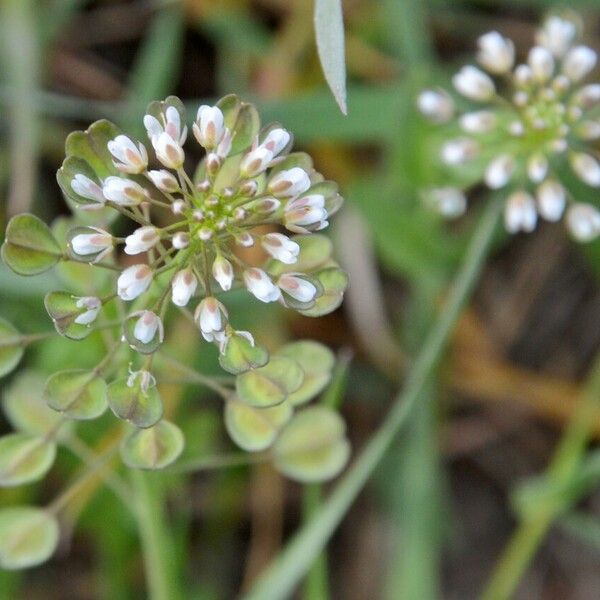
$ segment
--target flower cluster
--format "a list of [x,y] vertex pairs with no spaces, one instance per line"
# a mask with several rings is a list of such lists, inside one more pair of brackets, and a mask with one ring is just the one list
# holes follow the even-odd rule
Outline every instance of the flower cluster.
[[[190,176],[183,168],[187,158],[183,147],[188,137],[184,105],[175,97],[150,104],[143,121],[156,161],[152,161],[146,145],[121,133],[105,120],[92,125],[88,132],[72,134],[77,138],[90,136],[97,154],[92,158],[70,155],[68,150],[77,146],[76,140],[67,141],[67,158],[58,174],[59,183],[70,202],[90,214],[98,213],[98,224],[73,229],[68,237],[70,251],[74,259],[98,265],[121,245],[123,254],[138,258],[119,272],[114,291],[124,302],[137,302],[124,328],[124,337],[141,353],[152,353],[164,338],[163,318],[169,302],[182,309],[195,303],[194,319],[204,339],[217,344],[223,356],[233,343],[254,347],[254,337],[248,332],[235,330],[230,324],[228,309],[217,296],[236,287],[243,287],[262,303],[276,302],[309,315],[324,292],[327,296],[327,282],[302,257],[302,248],[309,249],[311,233],[328,227],[328,219],[343,203],[336,186],[314,170],[310,157],[302,153],[291,153],[292,134],[277,124],[260,129],[255,108],[229,95],[213,106],[200,105],[190,132],[206,154]],[[125,237],[117,237],[99,224],[108,218],[106,208],[135,222],[135,229]],[[76,300],[82,311],[75,323],[91,325],[106,299],[85,297]],[[243,250],[254,246],[261,249],[259,262],[246,259]]]
[[[600,84],[583,84],[585,79],[596,66],[597,53],[589,47],[577,44],[577,27],[574,21],[558,16],[549,16],[536,35],[536,45],[531,48],[524,63],[517,65],[514,43],[494,30],[479,37],[477,59],[480,66],[465,66],[452,78],[453,86],[463,99],[456,103],[449,93],[441,89],[426,90],[418,97],[418,108],[430,121],[445,125],[450,132],[439,148],[439,158],[450,180],[458,181],[458,185],[442,185],[424,190],[424,198],[445,216],[454,217],[462,214],[466,207],[465,190],[482,181],[491,190],[506,189],[505,226],[510,233],[534,231],[539,217],[549,221],[558,221],[566,213],[566,226],[578,241],[590,241],[600,234],[600,211],[588,202],[591,188],[600,188],[600,163],[590,143],[600,138]],[[577,176],[569,179],[568,169]]]

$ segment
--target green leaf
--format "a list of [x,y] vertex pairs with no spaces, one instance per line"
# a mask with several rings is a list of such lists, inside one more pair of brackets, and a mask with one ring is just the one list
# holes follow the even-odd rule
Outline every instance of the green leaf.
[[49,407],[64,414],[68,418],[78,420],[85,420],[97,418],[104,413],[107,407],[107,386],[104,380],[94,371],[76,369],[62,371],[54,374],[48,379],[45,389],[45,395]]
[[245,403],[234,400],[226,403],[225,408],[225,426],[232,440],[241,448],[250,452],[262,451],[271,446],[275,439],[279,430],[291,417],[293,413],[293,408],[289,402],[284,402],[276,406],[265,408],[254,408]]
[[1,253],[3,261],[17,274],[28,276],[35,275],[46,271],[56,264],[62,257],[61,248],[46,224],[32,214],[25,213],[15,216],[9,221],[6,231],[5,241],[2,247]]
[[248,371],[237,376],[236,381],[236,389],[239,399],[253,407],[264,408],[280,404],[286,400],[291,393],[299,389],[303,382],[304,374],[301,368],[297,362],[288,358],[275,356],[263,367]]
[[300,482],[319,482],[328,480],[338,475],[346,464],[350,454],[350,446],[345,434],[345,424],[340,415],[326,406],[315,406],[297,413],[281,432],[273,447],[273,458],[275,467],[285,475]]
[[[3,407],[4,413],[14,429],[36,436],[44,436],[55,429],[62,417],[53,410],[49,408],[44,400],[44,389],[46,380],[45,376],[34,371],[25,370],[20,372],[11,383],[10,387],[4,392]],[[68,433],[70,423],[64,423],[57,437],[60,441]]]
[[304,373],[304,379],[301,387],[289,396],[289,401],[294,407],[308,402],[322,392],[329,383],[335,362],[334,354],[330,349],[320,343],[309,340],[303,340],[285,345],[277,352],[277,356],[284,356],[295,360],[300,366]]
[[35,566],[48,560],[56,549],[59,539],[59,528],[56,518],[43,510],[34,507],[20,506],[0,509],[0,567],[9,570],[21,569]]
[[41,479],[51,467],[56,455],[56,444],[46,438],[25,433],[12,433],[0,438],[0,487],[13,487]]
[[264,366],[269,361],[269,354],[261,345],[253,344],[245,337],[235,333],[229,337],[224,350],[219,356],[219,362],[222,368],[232,374],[240,374],[252,369]]
[[163,404],[157,389],[153,386],[143,389],[141,378],[136,378],[129,387],[127,378],[123,378],[110,384],[107,391],[108,402],[111,409],[117,417],[127,421],[139,428],[148,428],[153,426],[163,417]]
[[54,291],[48,293],[44,299],[44,303],[46,310],[51,318],[58,333],[66,338],[74,340],[81,340],[88,336],[93,330],[90,323],[86,325],[74,322],[76,318],[87,311],[86,307],[81,308],[76,305],[78,298],[69,292],[63,291]]
[[170,421],[161,420],[151,428],[137,430],[129,434],[123,441],[120,450],[123,461],[128,467],[153,470],[164,468],[176,460],[184,448],[184,437],[180,429]]
[[24,348],[21,339],[21,334],[6,320],[0,318],[0,378],[11,372],[19,364],[24,352]]
[[301,314],[311,317],[319,317],[330,313],[338,308],[342,304],[344,293],[348,286],[348,276],[344,271],[336,267],[331,267],[320,271],[314,275],[323,288],[323,292],[320,296],[316,298],[314,306],[304,310],[300,310]]
[[326,80],[343,115],[347,113],[346,96],[346,77],[344,31],[342,4],[341,0],[315,0],[314,11],[315,33],[318,53]]
[[319,234],[312,234],[308,235],[297,235],[290,238],[300,246],[299,254],[296,263],[287,265],[275,260],[270,261],[267,267],[269,274],[276,276],[290,272],[298,272],[309,273],[317,270],[322,267],[330,260],[333,250],[333,245],[329,237]]

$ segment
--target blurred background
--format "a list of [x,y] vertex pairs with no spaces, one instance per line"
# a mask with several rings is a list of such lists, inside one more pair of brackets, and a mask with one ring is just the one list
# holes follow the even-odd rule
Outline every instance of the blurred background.
[[[355,452],[380,424],[460,262],[480,206],[455,224],[444,223],[421,204],[417,191],[431,170],[427,127],[414,110],[415,95],[424,86],[444,79],[472,55],[477,36],[493,28],[512,38],[521,57],[531,44],[536,26],[553,4],[540,0],[344,0],[349,116],[342,116],[324,81],[315,46],[311,2],[307,0],[95,0],[1,0],[0,7],[0,228],[13,213],[31,211],[50,223],[68,213],[55,179],[68,133],[101,118],[112,119],[132,135],[141,135],[141,116],[147,102],[175,93],[194,111],[199,104],[232,92],[257,103],[264,122],[278,121],[295,134],[297,147],[312,153],[318,170],[339,183],[347,204],[332,226],[338,254],[352,281],[344,307],[326,318],[313,320],[288,313],[262,320],[261,307],[241,299],[249,322],[263,321],[262,339],[272,346],[288,338],[311,337],[332,346],[350,365],[341,379],[345,389],[342,406]],[[308,600],[390,598],[414,600],[477,598],[512,534],[558,495],[560,503],[530,550],[534,557],[519,586],[516,598],[592,600],[600,596],[600,460],[592,453],[583,461],[575,484],[535,494],[535,485],[574,414],[600,344],[600,246],[572,244],[561,225],[543,224],[532,236],[499,237],[471,303],[461,319],[445,361],[407,428],[335,535],[329,547],[324,586],[304,587],[297,595]],[[162,484],[169,501],[175,561],[185,580],[186,599],[234,598],[254,579],[303,520],[303,489],[262,465],[230,468],[185,479],[170,475]],[[60,551],[50,563],[22,574],[0,572],[0,599],[131,600],[145,597],[143,566],[134,522],[115,498],[96,481],[69,507]],[[177,422],[184,423],[189,452],[209,453],[232,448],[222,429],[219,402],[204,390],[171,385],[164,395],[180,398]],[[28,333],[49,328],[41,298],[54,284],[55,274],[22,281],[0,266],[0,313]],[[0,492],[0,504],[46,501],[70,478],[77,462],[66,453],[44,483]],[[81,347],[57,341],[27,352],[26,368],[43,374],[81,360]],[[580,2],[586,43],[600,51],[600,4]],[[182,323],[177,338],[183,353],[200,353],[197,334]],[[584,418],[595,436],[600,436],[600,413],[594,407]],[[2,380],[2,395],[18,393],[21,375]],[[96,432],[81,428],[89,445],[103,444]],[[214,355],[196,357],[207,370],[214,368]],[[597,382],[590,393],[600,398]]]

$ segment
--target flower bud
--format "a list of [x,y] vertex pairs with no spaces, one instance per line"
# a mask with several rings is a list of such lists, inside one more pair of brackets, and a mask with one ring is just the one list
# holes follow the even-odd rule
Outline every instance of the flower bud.
[[486,133],[494,129],[498,120],[493,112],[484,110],[463,114],[460,118],[459,122],[462,129],[468,133],[477,134]]
[[261,145],[244,156],[240,165],[240,173],[242,177],[247,178],[255,177],[267,169],[274,156],[272,151]]
[[198,284],[198,281],[191,268],[185,268],[174,275],[172,282],[172,302],[177,306],[181,307],[186,306],[195,292]]
[[600,84],[590,84],[582,87],[574,93],[570,101],[575,105],[585,110],[587,110],[595,106],[600,100]]
[[136,206],[146,199],[146,190],[134,181],[114,176],[110,176],[105,179],[103,189],[103,193],[107,200],[111,201],[120,206]]
[[120,298],[126,301],[130,301],[135,299],[146,291],[152,282],[153,273],[150,267],[145,264],[136,264],[125,269],[118,278],[117,284],[118,294]]
[[101,186],[83,174],[76,174],[74,178],[71,181],[71,189],[77,194],[98,204],[97,208],[100,208],[105,202],[105,198]]
[[597,60],[597,55],[595,51],[588,47],[584,46],[577,46],[568,51],[564,59],[562,67],[564,74],[572,81],[579,81],[588,75],[589,72],[595,67]]
[[327,220],[328,214],[326,209],[324,196],[320,194],[313,194],[291,200],[285,207],[283,218],[284,225],[291,231],[305,232],[311,230],[320,230],[327,226]]
[[465,195],[460,189],[452,187],[445,187],[441,188],[435,188],[428,190],[424,193],[425,200],[431,205],[433,209],[446,218],[457,218],[464,214],[467,204]]
[[165,167],[173,169],[178,169],[182,167],[185,157],[184,152],[180,144],[169,135],[164,132],[152,138],[152,143],[156,153],[157,158]]
[[178,192],[180,188],[177,179],[168,171],[163,169],[161,170],[152,170],[148,171],[148,175],[155,186],[161,191],[168,193],[173,193]]
[[184,213],[186,206],[186,202],[183,200],[178,199],[174,201],[171,206],[171,210],[175,215],[179,215]]
[[237,244],[243,247],[252,247],[254,244],[254,239],[251,234],[247,232],[242,233],[235,236],[235,240]]
[[144,226],[135,230],[134,233],[126,237],[126,244],[124,252],[129,255],[134,255],[146,252],[156,245],[160,239],[160,234],[156,227],[152,226]]
[[527,163],[527,171],[529,179],[534,183],[538,183],[544,180],[548,172],[549,165],[546,156],[540,153],[541,154],[535,154],[530,157]]
[[550,79],[554,71],[554,59],[552,53],[546,48],[542,46],[535,46],[529,50],[528,61],[534,79],[539,83],[543,83]]
[[178,232],[173,235],[172,239],[172,243],[173,247],[179,250],[187,248],[189,245],[190,238],[188,232]]
[[488,100],[495,94],[495,87],[493,82],[490,77],[475,67],[471,66],[464,66],[453,78],[453,83],[458,92],[470,99],[478,101]]
[[557,221],[561,218],[564,211],[566,200],[566,193],[564,188],[559,182],[552,180],[547,180],[538,186],[536,194],[538,211],[541,217],[549,221],[553,222]]
[[205,162],[207,171],[209,174],[214,176],[217,173],[221,166],[221,160],[216,153],[209,153],[206,157]]
[[600,163],[591,155],[584,153],[575,153],[570,156],[570,161],[572,169],[581,180],[592,187],[600,187]]
[[443,162],[448,165],[456,165],[463,164],[469,160],[473,159],[477,154],[479,150],[479,146],[474,140],[467,138],[459,138],[447,142],[441,147],[440,157]]
[[300,246],[295,242],[291,240],[285,235],[277,233],[270,233],[263,236],[261,243],[264,249],[274,258],[285,264],[292,264],[296,262],[300,251]]
[[514,82],[517,86],[524,87],[528,87],[533,81],[533,72],[529,65],[521,64],[516,67],[513,74]]
[[230,290],[233,282],[234,274],[233,268],[230,262],[220,254],[218,254],[215,259],[212,266],[212,272],[213,276],[223,290],[226,291]]
[[95,233],[86,234],[82,233],[76,235],[71,239],[70,244],[72,251],[79,256],[98,255],[94,257],[94,262],[99,261],[111,251],[113,247],[113,237],[107,232],[101,229],[94,227],[88,227]]
[[589,120],[579,123],[576,128],[575,133],[580,139],[587,141],[592,141],[600,138],[600,122],[595,120]]
[[557,16],[550,16],[545,21],[542,27],[536,36],[537,43],[549,49],[555,57],[559,58],[563,56],[572,43],[577,32],[575,24],[570,21]]
[[583,242],[589,242],[596,238],[600,232],[600,212],[594,206],[584,203],[576,203],[571,206],[568,211],[566,220],[568,229],[576,240]]
[[157,118],[152,115],[146,114],[143,120],[148,135],[154,146],[154,140],[165,133],[179,146],[183,145],[187,137],[187,126],[181,124],[181,116],[178,110],[173,106],[168,106],[161,117],[164,119],[164,126]]
[[291,136],[289,132],[282,128],[274,128],[268,133],[266,137],[260,145],[270,151],[274,157],[278,156],[290,142]]
[[256,193],[258,189],[258,185],[255,180],[251,180],[245,182],[240,186],[239,191],[240,194],[245,197],[253,197]]
[[263,270],[253,267],[244,271],[243,276],[246,287],[250,293],[256,297],[259,300],[266,303],[277,301],[280,297],[280,291],[274,284],[270,278]]
[[277,285],[281,291],[290,296],[299,302],[304,303],[308,303],[313,301],[317,294],[317,289],[314,284],[309,281],[300,273],[287,273],[280,276],[277,282]]
[[508,154],[502,154],[491,161],[486,169],[484,178],[487,186],[492,189],[499,189],[505,186],[510,180],[515,168],[515,162],[513,156]]
[[135,144],[131,139],[124,135],[119,135],[107,143],[107,147],[113,158],[113,163],[117,169],[125,173],[132,174],[138,174],[144,171],[148,164],[148,157],[146,149],[142,143]]
[[506,229],[510,233],[516,233],[520,231],[530,232],[534,230],[537,222],[537,214],[534,200],[531,195],[524,191],[516,191],[507,199],[504,216]]
[[76,317],[74,321],[75,323],[83,325],[88,325],[95,320],[102,306],[102,302],[99,298],[91,296],[77,298],[75,304],[77,308],[85,308],[86,310]]
[[277,197],[294,197],[308,190],[311,184],[309,176],[304,170],[299,167],[294,167],[290,169],[281,171],[274,175],[267,186],[270,193]]
[[159,336],[159,341],[162,343],[164,336],[164,328],[161,320],[153,311],[145,310],[135,314],[131,316],[139,314],[140,316],[135,325],[133,331],[133,336],[143,344],[147,344],[151,342],[158,332]]
[[444,123],[448,121],[452,118],[454,111],[454,103],[451,97],[443,90],[425,90],[418,96],[417,103],[418,110],[426,117],[432,121],[438,123]]
[[207,149],[213,149],[219,144],[225,132],[224,119],[222,111],[216,106],[201,105],[198,110],[196,120],[193,126],[193,132],[196,139],[200,145]]
[[216,298],[210,296],[203,299],[196,309],[195,315],[195,319],[199,326],[203,337],[208,341],[222,341],[224,338],[224,330],[227,323],[227,311],[223,304],[219,302]]
[[513,66],[515,55],[515,51],[513,42],[496,31],[492,31],[479,38],[477,43],[479,50],[477,57],[478,62],[490,73],[501,74],[508,72]]

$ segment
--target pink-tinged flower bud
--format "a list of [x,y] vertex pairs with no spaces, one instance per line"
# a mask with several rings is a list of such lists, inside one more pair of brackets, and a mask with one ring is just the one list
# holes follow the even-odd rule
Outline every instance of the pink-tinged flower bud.
[[201,105],[198,110],[196,120],[193,126],[193,132],[196,139],[200,145],[207,149],[214,149],[219,143],[223,137],[225,130],[223,112],[216,106]]
[[195,315],[195,319],[205,340],[210,341],[221,341],[224,337],[224,330],[227,323],[227,311],[223,304],[219,302],[216,298],[210,296],[203,299],[196,309]]
[[168,171],[163,169],[161,170],[152,170],[148,171],[148,175],[155,186],[160,190],[166,193],[177,193],[180,189],[177,179]]
[[234,277],[234,272],[231,263],[219,253],[215,259],[212,266],[212,272],[213,276],[223,290],[228,292],[231,288]]
[[535,229],[537,221],[537,214],[534,200],[532,196],[526,192],[522,191],[516,191],[506,200],[505,215],[505,227],[509,233],[517,233],[518,231],[531,232]]
[[300,233],[322,229],[328,225],[327,219],[328,215],[326,208],[324,196],[317,194],[313,194],[290,201],[286,206],[283,218],[284,224],[288,230]]
[[174,275],[172,282],[172,302],[177,306],[183,307],[187,305],[197,289],[198,281],[191,268],[185,268]]
[[172,106],[168,106],[161,118],[163,119],[164,125],[153,115],[145,114],[143,121],[148,135],[154,146],[154,139],[165,133],[179,146],[183,146],[187,137],[187,125],[182,127],[181,118],[178,110]]
[[237,244],[243,247],[252,247],[254,244],[254,238],[251,234],[247,232],[243,232],[235,237],[235,240]]
[[497,121],[497,117],[492,111],[481,110],[468,113],[466,113],[460,117],[459,122],[460,125],[463,130],[469,133],[478,134],[490,132],[495,128]]
[[172,242],[173,247],[179,250],[187,248],[189,246],[190,238],[188,232],[178,232],[173,235]]
[[231,131],[226,127],[223,136],[215,151],[218,156],[222,159],[226,158],[228,156],[232,146],[233,137]]
[[299,273],[287,273],[279,277],[277,284],[281,291],[290,296],[299,302],[306,303],[312,302],[315,298],[317,294],[317,289],[314,284],[303,277],[303,274]]
[[490,73],[501,74],[509,72],[514,63],[515,51],[513,42],[496,31],[492,31],[479,38],[477,43],[479,50],[477,57],[478,62]]
[[154,312],[147,310],[132,314],[132,316],[140,315],[133,329],[133,336],[139,341],[144,344],[150,343],[155,337],[158,332],[160,342],[162,343],[164,338],[164,330],[162,321]]
[[134,255],[146,252],[156,245],[160,239],[160,235],[158,229],[153,226],[144,226],[135,230],[131,235],[127,236],[125,241],[126,243],[124,252],[129,255]]
[[206,157],[205,161],[206,167],[208,173],[213,176],[217,173],[221,166],[221,160],[219,156],[215,153],[209,153]]
[[537,43],[549,49],[555,57],[559,58],[563,56],[571,45],[576,35],[577,31],[575,24],[573,22],[557,16],[550,16],[545,21],[541,29],[537,32],[536,37]]
[[311,184],[309,176],[301,167],[295,167],[276,173],[267,186],[270,193],[277,197],[282,197],[286,198],[295,197],[308,190]]
[[118,294],[120,298],[126,301],[133,300],[145,292],[149,287],[153,278],[153,273],[151,268],[145,264],[136,264],[125,269],[118,278],[117,284]]
[[288,145],[291,139],[291,136],[289,132],[282,128],[275,128],[269,132],[264,140],[260,145],[270,151],[274,157],[278,156]]
[[146,199],[146,190],[134,181],[114,176],[110,176],[105,179],[103,189],[103,193],[106,199],[120,206],[136,206]]
[[263,270],[253,267],[244,271],[243,276],[246,287],[250,293],[263,302],[268,303],[277,301],[281,295],[280,291],[267,274]]
[[74,253],[80,256],[98,255],[94,257],[94,262],[99,261],[111,251],[113,247],[113,238],[111,234],[101,229],[94,227],[88,227],[94,232],[88,234],[84,233],[78,234],[73,237],[70,242],[71,248]]
[[543,83],[549,80],[553,76],[555,65],[553,55],[548,49],[542,46],[535,46],[530,49],[528,56],[528,63],[534,80],[539,83]]
[[85,309],[86,310],[75,318],[74,322],[83,325],[88,325],[95,321],[102,306],[102,302],[99,298],[91,296],[86,297],[78,297],[75,303],[77,308]]
[[553,222],[557,221],[561,218],[564,211],[566,200],[566,192],[564,188],[559,182],[552,180],[545,180],[537,189],[536,194],[538,210],[540,216],[549,221]]
[[582,242],[589,242],[595,239],[600,233],[600,212],[592,205],[585,203],[575,203],[568,209],[566,220],[568,229],[576,240]]
[[487,75],[475,67],[471,66],[464,66],[452,79],[454,85],[458,92],[468,98],[477,101],[489,100],[495,94],[495,87],[491,78]]
[[92,208],[101,208],[104,204],[106,199],[103,194],[102,187],[97,183],[83,174],[76,174],[74,178],[71,181],[71,189],[77,194],[98,204],[96,205],[92,205]]
[[449,121],[453,116],[455,107],[452,99],[447,92],[440,90],[425,90],[417,97],[417,109],[427,118],[436,123],[444,123]]
[[479,145],[473,140],[469,138],[459,138],[448,141],[443,145],[440,152],[440,157],[443,162],[448,165],[458,165],[463,164],[477,156],[479,149]]
[[119,135],[107,143],[107,147],[113,158],[113,163],[117,169],[125,173],[132,174],[138,174],[144,171],[148,164],[148,157],[146,149],[142,143],[137,144],[125,135]]
[[295,242],[291,240],[285,235],[277,233],[270,233],[263,236],[261,243],[264,249],[274,258],[285,264],[292,264],[296,262],[300,251],[300,246]]
[[185,210],[186,206],[186,202],[183,200],[175,200],[172,204],[171,209],[173,213],[173,214],[178,215],[183,214]]
[[247,178],[255,177],[266,170],[274,157],[273,152],[267,148],[261,145],[244,156],[240,165],[240,173],[242,177]]
[[167,133],[164,132],[152,138],[152,143],[158,160],[165,166],[172,169],[178,169],[182,167],[185,157],[184,151],[180,144]]
[[245,182],[240,186],[239,191],[240,194],[245,197],[253,197],[258,190],[258,186],[257,181],[251,180]]
[[562,66],[563,72],[571,81],[579,81],[588,75],[596,65],[597,59],[597,55],[595,51],[588,47],[584,46],[577,46],[568,51],[564,58]]

